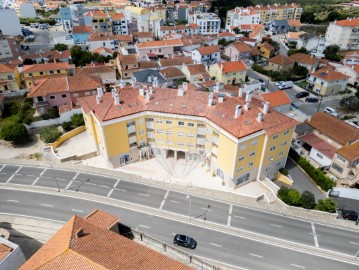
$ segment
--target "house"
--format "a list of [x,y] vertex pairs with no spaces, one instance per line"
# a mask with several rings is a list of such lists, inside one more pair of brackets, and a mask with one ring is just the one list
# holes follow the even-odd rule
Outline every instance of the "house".
[[105,57],[109,57],[108,56],[112,57],[114,53],[114,51],[112,51],[112,50],[105,47],[100,47],[98,48],[92,52],[95,53],[99,53],[97,54],[101,55]]
[[117,59],[117,69],[122,79],[128,79],[132,77],[133,72],[134,72],[138,71],[139,67],[138,61],[136,55],[118,55],[116,61]]
[[317,58],[312,55],[310,55],[302,53],[297,53],[290,56],[288,57],[300,66],[302,66],[308,69],[309,72],[313,72],[318,68],[320,59]]
[[52,50],[48,51],[41,51],[35,52],[37,53],[23,55],[18,57],[22,62],[29,58],[35,64],[45,63],[58,62],[68,62],[68,64],[71,60],[71,52],[70,50],[60,51],[62,52],[55,50]]
[[345,65],[355,65],[359,64],[359,51],[349,51],[351,52],[347,52],[341,62]]
[[330,68],[323,68],[319,70],[310,74],[310,76],[307,80],[310,86],[314,91],[322,96],[326,96],[336,94],[340,92],[345,90],[347,84],[350,77],[334,70]]
[[288,57],[283,55],[277,55],[277,56],[270,58],[268,62],[268,66],[264,67],[268,70],[277,71],[287,71],[293,68],[295,62]]
[[232,10],[228,10],[226,17],[226,24],[225,28],[227,31],[231,29],[231,27],[237,27],[241,25],[247,25],[256,23],[257,25],[260,21],[260,13],[256,12],[253,8],[249,7],[244,8],[240,7],[236,7],[236,8]]
[[244,83],[246,78],[247,68],[243,61],[234,61],[230,62],[225,62],[217,63],[213,65],[210,66],[209,71],[211,77],[215,77],[217,81],[218,81],[224,84],[224,85],[229,84],[235,85],[234,84]]
[[212,46],[209,46],[198,48],[192,51],[192,59],[194,63],[199,64],[203,64],[201,63],[208,65],[219,62],[221,57],[220,56],[220,48],[216,45]]
[[183,46],[183,42],[179,39],[176,39],[172,40],[166,40],[152,41],[134,44],[137,52],[137,55],[140,60],[144,60],[150,58],[164,57],[171,58],[175,53],[180,51],[181,46]]
[[93,52],[95,50],[101,47],[105,47],[112,50],[117,50],[119,47],[119,42],[117,36],[109,32],[97,32],[92,34],[91,34],[88,39],[89,43],[89,51]]
[[155,81],[158,88],[159,87],[166,87],[167,83],[167,81],[166,79],[159,71],[151,69],[146,69],[148,70],[144,70],[133,72],[132,78],[135,78],[137,83],[141,83],[148,84],[152,85]]
[[95,210],[83,218],[75,215],[56,232],[33,256],[20,267],[20,270],[49,269],[82,269],[101,269],[105,270],[120,269],[126,270],[135,269],[146,269],[150,270],[161,269],[175,270],[178,269],[189,270],[193,268],[167,256],[118,233],[118,218],[106,212],[99,210]]
[[72,32],[74,44],[87,44],[88,42],[89,37],[93,32],[92,27],[90,26],[73,26],[72,28]]
[[169,67],[182,68],[183,64],[188,65],[193,64],[193,61],[191,56],[187,56],[189,57],[176,57],[165,59],[159,59],[159,60],[158,64],[161,69]]
[[136,42],[141,43],[151,41],[153,41],[154,40],[152,32],[132,32],[132,34],[134,42],[135,44]]
[[272,52],[274,52],[274,47],[267,42],[263,42],[265,43],[262,43],[258,45],[258,49],[259,51],[261,56],[268,59],[271,57]]
[[329,171],[339,179],[342,180],[348,184],[353,184],[359,180],[359,170],[358,166],[359,154],[359,130],[344,121],[323,112],[319,112],[312,116],[311,120],[306,121],[306,124],[310,126],[311,131],[298,138],[302,141],[304,149],[307,149],[309,153],[309,157],[315,161],[321,166],[330,167]]
[[238,42],[233,43],[226,47],[225,46],[224,53],[225,55],[229,57],[230,61],[247,60],[249,60],[251,56],[252,48],[251,46],[243,42],[238,41]]
[[154,61],[139,61],[138,64],[139,69],[137,70],[151,69],[156,70],[160,69],[158,67],[158,64]]
[[[22,39],[20,38],[9,36],[4,36],[0,27],[0,60],[2,61],[7,60],[14,59],[18,57],[24,53],[21,49],[21,43]],[[4,18],[2,18],[3,22]]]
[[183,25],[165,26],[161,26],[160,29],[159,38],[163,38],[168,35],[171,34],[178,33],[176,34],[181,34],[192,35],[193,33],[193,31],[190,25],[185,25],[181,24]]
[[120,46],[125,48],[131,45],[133,45],[133,36],[131,35],[117,35],[117,39],[119,43]]
[[291,110],[291,104],[292,102],[285,91],[277,91],[273,92],[267,93],[262,93],[261,96],[264,102],[269,102],[271,108],[281,113],[286,114]]
[[248,45],[252,47],[255,47],[257,43],[257,40],[252,38],[246,37],[242,37],[238,39],[238,42],[241,42]]
[[[16,270],[20,268],[23,263],[25,263],[26,259],[19,245],[9,240],[10,234],[11,233],[7,230],[8,229],[2,228],[6,226],[2,226],[0,229],[0,269],[5,270]],[[0,106],[0,119],[1,117],[1,104]],[[12,235],[10,236],[16,237],[16,235]]]
[[300,32],[301,28],[301,24],[300,20],[288,19],[287,22],[288,20],[289,27],[289,31],[291,31]]
[[306,32],[289,32],[286,34],[286,38],[287,42],[295,42],[297,46],[297,44],[299,39],[300,38],[298,37]]
[[11,64],[1,64],[0,62],[0,91],[9,90],[19,90],[21,87],[21,80],[17,65]]
[[356,86],[359,84],[359,64],[355,65],[338,65],[335,67],[335,71],[337,71],[345,75],[349,76],[348,83],[349,84]]
[[101,78],[102,82],[106,85],[115,83],[116,79],[116,71],[113,69],[107,66],[103,65],[99,66],[89,66],[81,68],[76,70],[76,75],[84,74],[96,76]]
[[203,35],[216,35],[219,33],[221,25],[221,20],[216,13],[205,13],[198,11],[196,11],[191,14],[189,12],[188,19],[188,23],[191,24],[195,24],[202,27],[198,27],[198,34]]
[[288,32],[290,27],[288,21],[285,19],[281,19],[283,20],[274,20],[269,23],[266,25],[266,29],[267,29],[272,32],[273,35],[284,34]]
[[326,47],[325,44],[326,42],[324,37],[318,36],[316,34],[312,33],[305,33],[300,35],[298,40],[297,41],[297,49],[304,48],[311,54],[312,54],[317,57],[323,57],[324,55],[324,51]]
[[189,52],[189,54],[195,49],[199,48],[199,47],[203,46],[205,40],[193,37],[183,37],[182,39],[183,47],[182,45],[182,50],[186,52]]
[[235,39],[237,39],[235,34],[228,32],[222,32],[218,34],[218,38],[220,39],[224,39],[227,42],[233,42],[237,40]]
[[211,78],[204,64],[200,64],[188,65],[183,64],[182,68],[182,72],[185,74],[187,81],[191,82],[202,81],[209,81]]
[[359,44],[357,40],[359,29],[359,18],[348,18],[348,19],[331,22],[327,28],[325,39],[326,41],[325,46],[334,45],[338,45],[341,50],[359,50]]
[[94,33],[112,33],[112,21],[111,17],[107,14],[100,10],[90,10],[84,14],[84,17],[85,25],[88,26],[92,27]]
[[112,31],[114,35],[129,35],[128,22],[123,13],[115,13],[110,15],[111,16],[112,26]]
[[176,87],[179,85],[178,82],[186,78],[184,74],[180,69],[173,67],[168,67],[161,70],[160,69],[160,74],[166,79],[167,83],[167,87]]
[[28,89],[32,85],[34,80],[36,81],[36,80],[44,78],[50,76],[60,76],[73,74],[75,69],[74,65],[71,65],[65,62],[59,63],[48,63],[32,65],[24,65],[22,71],[22,76],[25,82],[25,85]]

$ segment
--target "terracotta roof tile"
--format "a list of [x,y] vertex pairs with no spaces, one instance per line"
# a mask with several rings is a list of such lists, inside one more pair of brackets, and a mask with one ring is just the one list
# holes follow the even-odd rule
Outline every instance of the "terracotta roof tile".
[[341,144],[344,145],[350,142],[358,141],[359,137],[359,130],[356,128],[341,120],[326,113],[322,112],[319,112],[312,116],[311,121],[306,121],[309,125]]
[[188,69],[190,74],[192,75],[199,74],[207,73],[206,66],[203,64],[197,64],[193,65],[187,65],[187,69]]
[[130,64],[136,64],[138,62],[137,57],[137,56],[133,54],[128,54],[130,55],[119,55],[117,56],[119,61],[121,65]]
[[346,159],[350,161],[355,161],[359,159],[359,141],[354,142],[356,143],[346,145],[337,150],[337,152],[336,153],[340,155]]
[[275,56],[269,59],[269,62],[274,63],[278,65],[285,66],[289,65],[294,64],[294,63],[295,62],[286,56],[282,55],[278,55],[276,56]]
[[85,220],[96,226],[106,229],[109,229],[115,225],[119,220],[118,218],[106,212],[96,209],[85,217]]
[[92,33],[93,31],[92,27],[90,26],[73,26],[72,29],[73,34],[84,33]]
[[160,72],[165,78],[176,77],[185,77],[185,76],[182,71],[177,68],[173,67],[167,67],[169,68],[165,68],[160,71]]
[[225,62],[217,63],[217,64],[222,71],[223,68],[223,73],[228,73],[232,72],[243,71],[247,70],[247,68],[244,62],[242,61],[233,61],[229,62]]
[[153,38],[153,33],[151,32],[132,32],[132,35],[138,37],[142,38],[146,37],[149,38]]
[[235,37],[235,34],[228,32],[222,32],[217,35],[220,37]]
[[220,52],[220,50],[219,46],[215,45],[211,46],[208,46],[197,48],[198,52],[202,55],[208,55]]
[[[243,42],[236,42],[231,45],[239,51],[239,52],[244,53],[252,51],[252,47],[250,45],[246,44]],[[230,44],[229,46],[231,46]]]
[[10,73],[14,72],[14,68],[15,69],[12,65],[8,66],[10,65],[0,63],[0,73]]
[[99,66],[91,67],[85,67],[76,70],[76,74],[83,74],[94,75],[98,75],[100,73],[106,73],[108,72],[115,73],[115,70],[107,66],[103,65]]
[[157,67],[157,63],[153,61],[140,61],[139,63],[138,61],[139,68],[142,69],[152,69]]
[[259,47],[262,47],[268,50],[269,51],[273,51],[274,49],[274,47],[268,43],[266,42],[264,43],[259,45]]
[[325,67],[311,74],[313,76],[329,82],[332,81],[340,80],[344,80],[350,78],[350,77],[340,72],[334,71],[333,69],[327,68]]
[[278,106],[291,104],[292,101],[291,100],[288,96],[285,91],[277,91],[269,93],[264,93],[261,95],[263,100],[269,102],[271,107],[276,107]]
[[287,34],[289,39],[299,39],[299,35],[300,36],[305,33],[307,32],[288,32]]
[[137,43],[135,46],[138,48],[154,48],[163,47],[178,46],[182,46],[183,44],[181,40],[179,39],[174,39],[172,40],[165,40],[153,41],[149,41],[141,43]]
[[12,250],[13,249],[5,245],[0,243],[0,261],[1,263],[3,259],[10,253],[11,253]]
[[300,20],[296,20],[290,19],[288,20],[287,20],[289,25],[293,27],[300,27],[301,25],[301,24]]
[[57,63],[48,63],[42,64],[28,65],[24,65],[22,72],[30,73],[42,71],[58,70],[62,70],[64,69],[68,70],[72,68],[72,65],[68,65],[70,64],[66,62],[59,62]]
[[133,41],[133,36],[131,35],[117,35],[117,39],[120,41],[124,41],[131,42]]
[[345,27],[358,27],[359,25],[359,18],[349,18],[349,19],[337,21],[334,21],[333,24],[334,24]]
[[83,15],[85,16],[98,17],[107,17],[108,15],[102,11],[98,10],[92,10],[87,12]]
[[318,64],[320,59],[317,58],[311,55],[306,54],[302,53],[297,53],[290,56],[288,57],[295,62],[300,63],[306,64],[307,65],[311,65]]
[[115,52],[110,49],[106,47],[100,47],[98,48],[97,49],[93,51],[93,53],[97,53],[101,55],[104,53],[114,54],[113,53]]
[[159,60],[160,66],[165,67],[174,66],[178,66],[183,64],[190,65],[188,64],[193,64],[193,61],[191,57],[190,56],[188,57],[177,57],[166,59],[161,59]]
[[114,13],[116,14],[112,14],[111,17],[113,20],[121,20],[125,18],[125,15],[122,13]]

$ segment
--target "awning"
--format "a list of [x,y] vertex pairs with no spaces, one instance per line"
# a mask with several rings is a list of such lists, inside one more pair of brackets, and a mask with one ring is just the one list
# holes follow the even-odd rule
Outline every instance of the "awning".
[[331,159],[332,159],[337,149],[337,148],[331,145],[325,141],[314,134],[310,134],[306,136],[300,138],[301,140],[309,145],[325,156]]

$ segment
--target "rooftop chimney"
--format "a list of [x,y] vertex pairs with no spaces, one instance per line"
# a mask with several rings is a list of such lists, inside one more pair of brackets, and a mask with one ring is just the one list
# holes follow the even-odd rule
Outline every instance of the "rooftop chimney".
[[145,100],[148,101],[150,100],[150,94],[148,89],[145,94]]
[[251,102],[253,92],[251,91],[247,91],[246,97],[245,100],[247,102]]
[[139,92],[140,96],[144,96],[144,89],[143,88],[139,88]]
[[112,94],[112,96],[113,98],[116,93],[116,89],[114,87],[111,92]]
[[103,91],[101,87],[98,87],[97,90],[97,97],[98,95],[100,99],[103,95]]
[[178,96],[183,96],[184,95],[184,91],[183,88],[178,88]]
[[98,106],[100,103],[101,97],[100,96],[96,96],[96,102]]
[[262,122],[263,120],[263,113],[259,112],[258,115],[257,120],[258,122]]
[[119,105],[120,103],[120,98],[118,93],[115,93],[114,96],[114,101],[115,105]]
[[247,112],[249,109],[249,105],[250,105],[247,101],[244,106],[244,108]]
[[76,238],[80,238],[84,236],[85,236],[84,230],[81,228],[77,230],[76,233]]
[[125,85],[124,79],[123,81],[121,78],[120,83],[120,88],[123,89]]
[[263,114],[267,114],[268,112],[270,103],[268,102],[263,102]]
[[208,97],[208,106],[212,106],[213,100],[213,94],[210,94]]
[[152,86],[157,88],[158,86],[158,77],[154,77],[153,81]]
[[234,118],[238,118],[241,114],[242,110],[242,106],[241,105],[237,105],[235,108],[235,114]]
[[184,91],[188,91],[188,83],[187,82],[183,82],[182,85]]
[[218,101],[219,103],[223,103],[224,99],[224,96],[223,95],[219,95],[218,97]]
[[239,90],[238,95],[239,97],[243,97],[244,89],[245,88],[240,87]]
[[132,77],[132,87],[135,87],[136,82],[136,78],[134,77]]
[[149,93],[152,94],[153,94],[153,87],[149,87]]

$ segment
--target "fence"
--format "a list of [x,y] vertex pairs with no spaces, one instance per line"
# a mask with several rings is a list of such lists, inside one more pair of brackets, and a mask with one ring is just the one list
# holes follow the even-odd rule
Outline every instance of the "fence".
[[149,245],[154,249],[171,257],[175,259],[196,269],[207,270],[220,270],[221,268],[219,267],[204,261],[198,257],[189,254],[178,249],[163,242],[148,236],[141,232],[135,230],[131,230],[135,240],[139,242],[144,242],[144,244]]

